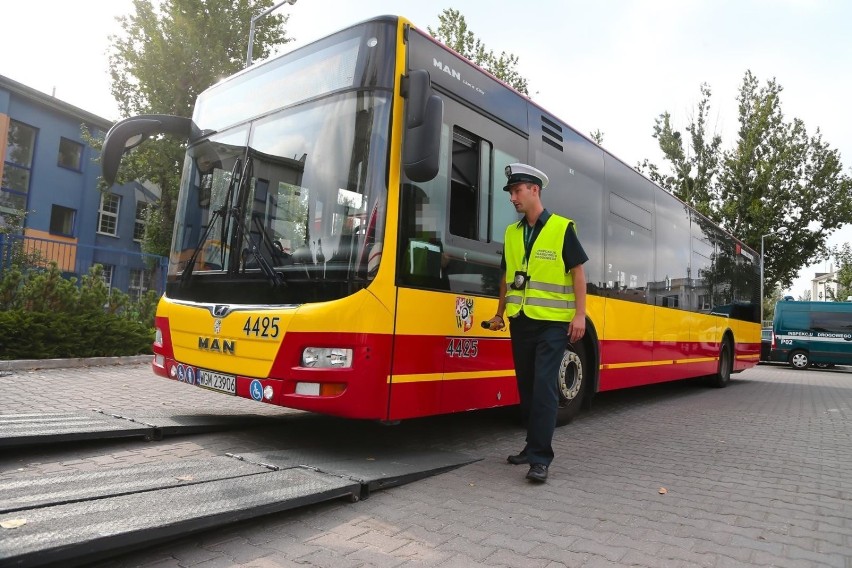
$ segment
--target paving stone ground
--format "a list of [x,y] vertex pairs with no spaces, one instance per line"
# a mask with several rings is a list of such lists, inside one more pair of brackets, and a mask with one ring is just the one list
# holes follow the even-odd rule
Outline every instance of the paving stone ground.
[[[375,493],[359,503],[330,502],[199,533],[102,562],[101,566],[262,567],[311,566],[330,567],[458,566],[537,567],[577,566],[702,567],[755,566],[852,568],[852,368],[796,371],[784,366],[760,366],[735,376],[727,389],[708,389],[694,382],[680,382],[598,395],[593,409],[556,433],[556,458],[545,486],[524,481],[525,467],[505,464],[505,456],[521,448],[524,434],[501,412],[477,412],[408,421],[394,427],[355,425],[219,395],[153,376],[147,364],[128,365],[0,373],[0,414],[91,410],[180,413],[238,412],[280,416],[282,429],[312,424],[363,428],[372,435],[481,456],[483,460],[435,477]],[[167,438],[161,441],[115,440],[7,450],[0,453],[0,478],[38,476],[69,470],[91,470],[267,449],[277,433],[272,430],[249,430]]]

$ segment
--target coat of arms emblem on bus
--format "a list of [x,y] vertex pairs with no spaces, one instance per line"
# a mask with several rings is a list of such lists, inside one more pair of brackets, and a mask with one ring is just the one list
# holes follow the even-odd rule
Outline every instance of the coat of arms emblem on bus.
[[456,323],[458,328],[466,332],[472,328],[473,316],[473,306],[474,302],[472,298],[456,297]]
[[222,320],[218,318],[217,317],[214,321],[213,332],[216,336],[220,333]]

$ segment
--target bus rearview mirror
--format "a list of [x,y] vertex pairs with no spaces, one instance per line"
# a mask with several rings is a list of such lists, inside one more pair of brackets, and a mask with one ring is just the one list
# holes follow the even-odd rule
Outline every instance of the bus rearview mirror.
[[191,119],[169,115],[141,115],[120,121],[113,125],[105,137],[101,156],[103,177],[110,186],[114,184],[122,156],[126,152],[142,143],[151,136],[157,134],[171,134],[186,139],[194,137],[197,131],[193,124]]
[[411,181],[424,182],[434,179],[438,172],[439,168],[441,130],[443,114],[443,102],[439,96],[432,94],[431,81],[428,71],[422,69],[410,70],[406,81],[403,96],[407,97],[405,134],[403,146],[403,166],[405,174]]

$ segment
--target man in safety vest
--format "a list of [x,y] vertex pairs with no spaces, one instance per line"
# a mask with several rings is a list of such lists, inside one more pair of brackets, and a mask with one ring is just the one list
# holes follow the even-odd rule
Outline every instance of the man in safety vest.
[[523,214],[523,219],[507,227],[504,240],[503,269],[497,314],[487,322],[492,330],[505,327],[504,312],[510,323],[510,332],[522,414],[528,421],[525,448],[518,454],[507,457],[510,464],[530,464],[526,479],[538,482],[546,482],[549,466],[553,459],[552,439],[556,424],[559,400],[558,385],[558,372],[568,342],[578,342],[585,333],[586,282],[583,265],[588,259],[577,237],[573,221],[548,211],[542,206],[541,193],[549,180],[543,172],[529,165],[514,163],[506,167],[507,183],[504,188],[517,212]]

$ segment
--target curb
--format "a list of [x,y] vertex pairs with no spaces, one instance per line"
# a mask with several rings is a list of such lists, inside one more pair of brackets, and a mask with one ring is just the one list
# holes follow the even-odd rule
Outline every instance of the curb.
[[146,355],[115,357],[72,358],[64,359],[46,359],[24,360],[8,360],[4,361],[0,360],[0,372],[5,371],[49,369],[91,367],[99,366],[139,364],[152,361],[153,355]]

